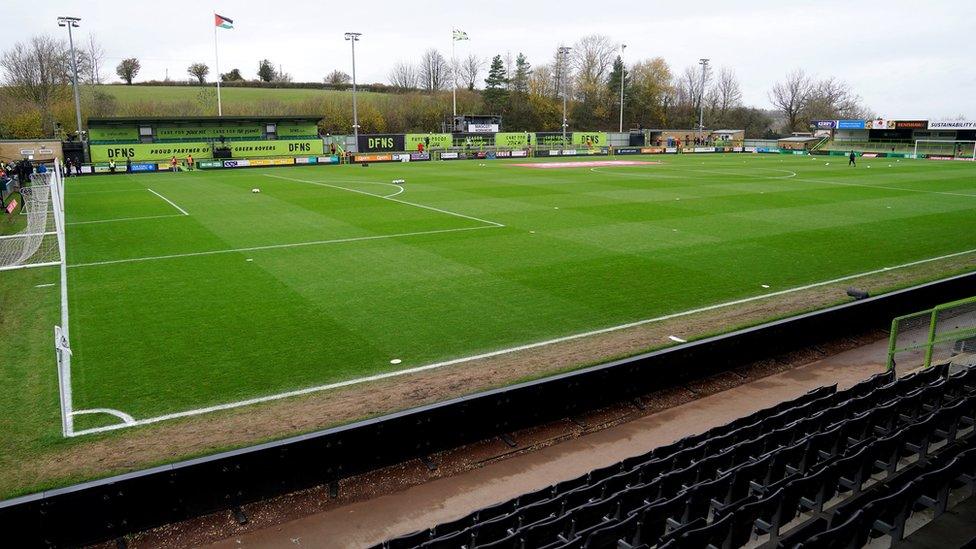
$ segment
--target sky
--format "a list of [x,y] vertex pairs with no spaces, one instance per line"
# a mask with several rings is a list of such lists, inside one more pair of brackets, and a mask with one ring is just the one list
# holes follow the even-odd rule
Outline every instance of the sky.
[[220,71],[238,67],[246,78],[255,78],[258,60],[267,57],[298,81],[319,81],[335,68],[351,73],[351,54],[343,32],[362,32],[356,48],[357,82],[387,82],[390,68],[398,61],[414,62],[426,48],[436,47],[450,58],[452,27],[466,31],[471,40],[458,43],[457,56],[525,53],[532,64],[549,63],[556,48],[589,34],[604,34],[626,46],[625,61],[662,56],[677,74],[706,57],[714,68],[729,67],[737,72],[746,105],[771,109],[767,90],[788,72],[798,67],[817,77],[834,76],[849,83],[870,110],[885,118],[918,119],[976,118],[976,3],[972,0],[916,0],[724,1],[700,0],[684,2],[654,0],[607,2],[589,0],[464,2],[432,0],[421,3],[379,0],[333,2],[294,0],[280,4],[252,0],[192,1],[101,0],[86,2],[51,0],[44,2],[10,2],[1,10],[8,24],[0,35],[0,51],[35,34],[67,35],[55,22],[60,14],[83,18],[75,39],[85,40],[92,32],[107,51],[104,74],[118,81],[113,69],[123,57],[138,57],[143,67],[136,80],[186,78],[186,66],[199,60],[214,68],[214,11],[234,20],[234,30],[218,29]]

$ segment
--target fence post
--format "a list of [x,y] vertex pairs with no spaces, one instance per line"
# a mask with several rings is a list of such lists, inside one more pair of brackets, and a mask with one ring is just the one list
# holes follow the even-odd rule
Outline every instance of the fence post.
[[927,368],[931,365],[931,361],[933,353],[935,334],[939,308],[935,306],[932,310],[927,344],[924,364],[922,368]]

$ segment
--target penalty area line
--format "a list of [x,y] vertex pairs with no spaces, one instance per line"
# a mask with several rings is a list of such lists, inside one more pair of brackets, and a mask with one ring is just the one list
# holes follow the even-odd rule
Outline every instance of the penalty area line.
[[175,208],[179,211],[185,216],[189,216],[189,213],[169,199],[157,192],[150,188],[145,189],[160,198]]
[[503,355],[630,328],[724,308],[846,281],[945,259],[976,253],[976,248],[877,269],[758,295],[636,321],[556,338],[410,368],[275,394],[228,403],[135,420],[131,423],[116,424],[73,432],[70,436],[93,434],[137,426],[152,424],[174,419],[189,417],[326,391],[334,389],[437,369],[449,366]]

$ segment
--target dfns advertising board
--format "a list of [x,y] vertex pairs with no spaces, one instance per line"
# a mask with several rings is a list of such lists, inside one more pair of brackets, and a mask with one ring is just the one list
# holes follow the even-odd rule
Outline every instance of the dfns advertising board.
[[[195,159],[203,159],[212,157],[211,144],[200,142],[196,143],[112,145],[90,145],[92,162],[107,162],[111,160],[123,160],[127,158],[134,160],[167,160],[174,156],[181,159],[191,154]],[[318,155],[323,153],[322,140],[282,140],[280,141],[252,141],[227,144],[233,157],[289,156],[304,155]]]
[[585,147],[603,147],[607,145],[608,141],[606,133],[598,132],[573,132],[571,141],[573,145],[581,145]]
[[405,151],[405,136],[402,134],[375,134],[373,135],[360,135],[358,138],[358,152],[396,152]]

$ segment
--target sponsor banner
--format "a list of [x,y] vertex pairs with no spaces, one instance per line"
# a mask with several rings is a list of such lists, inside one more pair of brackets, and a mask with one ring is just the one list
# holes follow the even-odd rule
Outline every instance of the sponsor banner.
[[400,154],[394,154],[393,157],[393,161],[400,162],[410,162],[411,158],[411,154],[409,153],[402,153]]
[[422,153],[410,153],[410,161],[425,161],[430,160],[430,154],[426,152]]
[[665,149],[665,153],[671,153],[671,154],[679,152],[677,151],[679,150],[675,147],[666,147]]
[[868,129],[879,130],[890,129],[894,129],[894,122],[892,119],[891,121],[881,118],[866,121],[865,125]]
[[757,147],[756,150],[757,153],[779,153],[781,149],[770,147]]
[[895,120],[894,123],[894,129],[915,129],[924,130],[928,128],[928,121],[922,120]]
[[16,199],[12,199],[8,204],[6,208],[6,212],[11,215],[16,209],[18,205],[18,201]]
[[578,151],[575,149],[567,149],[562,151],[562,155],[567,156],[574,156],[578,154]]
[[[196,139],[245,138],[257,138],[264,137],[263,125],[232,125],[210,126],[190,126],[160,125],[155,128],[154,136],[158,139]],[[315,130],[309,135],[315,135]]]
[[737,147],[732,147],[732,152],[743,152],[743,147],[739,146],[735,146]]
[[953,130],[971,130],[976,129],[976,121],[930,121],[928,124],[928,129]]
[[452,135],[448,133],[431,133],[427,134],[407,134],[404,136],[405,148],[402,150],[409,151],[418,151],[418,145],[423,144],[425,151],[432,148],[443,149],[450,148],[453,144]]
[[339,156],[335,155],[330,156],[319,156],[315,159],[317,164],[339,164]]
[[526,148],[534,143],[535,134],[526,132],[500,132],[495,135],[495,143],[497,147],[513,149],[522,149]]
[[94,165],[93,169],[95,173],[108,173],[111,171],[109,166],[107,165]]
[[548,156],[558,156],[563,152],[557,149],[550,149],[552,150],[548,150]]
[[641,154],[660,154],[665,152],[665,149],[660,147],[646,147],[639,149]]
[[499,124],[486,124],[468,123],[466,131],[472,133],[497,133],[499,130]]
[[246,167],[250,165],[249,160],[243,159],[237,160],[223,160],[223,168],[229,168]]
[[810,122],[810,127],[817,129],[826,130],[833,129],[837,127],[837,120],[815,120]]
[[384,162],[393,160],[393,155],[389,154],[358,154],[354,156],[354,162]]
[[864,120],[837,120],[837,129],[865,129],[866,127]]
[[574,132],[570,141],[574,145],[581,145],[588,148],[599,147],[604,147],[608,145],[608,138],[606,133],[600,132]]
[[279,138],[306,138],[318,136],[318,128],[316,124],[310,123],[285,122],[276,124],[276,133]]
[[879,157],[879,154],[877,153],[864,153],[860,155],[865,158],[875,158]]
[[88,135],[90,141],[138,141],[139,135],[137,127],[134,126],[130,127],[97,127],[89,128]]
[[132,172],[156,171],[156,164],[152,163],[133,163],[130,168]]
[[[107,162],[113,159],[119,161],[129,158],[136,160],[168,160],[175,155],[180,161],[191,155],[196,159],[205,159],[213,157],[210,143],[198,142],[194,143],[110,145],[90,145],[92,162]],[[279,140],[238,142],[225,144],[234,157],[288,156],[309,154],[310,155],[321,154],[323,145],[321,140]]]
[[316,164],[316,157],[296,157],[294,160],[295,164]]
[[29,156],[34,154],[34,149],[20,149],[20,152],[19,150],[21,156]]
[[485,156],[486,159],[490,160],[494,160],[498,157],[496,157],[496,152],[494,151],[488,151]]
[[494,153],[494,154],[496,158],[507,158],[513,156],[512,151],[498,151]]
[[707,153],[716,152],[716,148],[712,147],[695,147],[694,150],[695,153]]
[[252,167],[263,166],[269,166],[290,165],[294,164],[294,159],[290,158],[274,158],[270,159],[251,159],[248,165]]
[[92,167],[88,165],[83,165],[81,168],[82,173],[88,174],[93,173]]
[[157,171],[169,171],[173,168],[169,162],[157,162]]
[[517,150],[511,152],[511,156],[514,157],[527,157],[527,154],[528,155],[526,150]]
[[218,160],[216,161],[203,161],[197,162],[197,167],[203,169],[211,169],[222,168],[224,167],[223,162]]
[[[564,143],[562,133],[552,132],[546,133],[535,133],[535,142],[538,146],[542,147],[551,146],[549,147],[562,146]],[[573,135],[572,133],[566,133],[566,143],[572,143]]]
[[397,152],[405,150],[405,134],[376,134],[374,135],[360,135],[358,138],[358,152],[362,153],[379,152]]
[[753,146],[747,146],[749,147],[745,147],[745,152],[754,153],[758,152],[757,151],[757,147]]
[[441,159],[444,160],[452,160],[459,159],[460,157],[459,153],[455,152],[446,152],[441,154]]
[[627,155],[636,154],[641,154],[642,149],[633,147],[621,147],[623,148],[618,148],[614,150],[615,154]]

